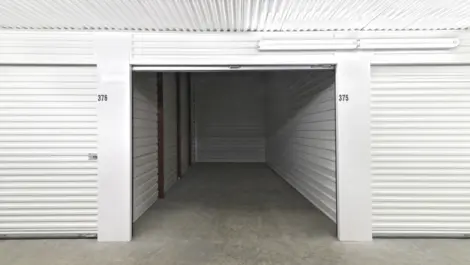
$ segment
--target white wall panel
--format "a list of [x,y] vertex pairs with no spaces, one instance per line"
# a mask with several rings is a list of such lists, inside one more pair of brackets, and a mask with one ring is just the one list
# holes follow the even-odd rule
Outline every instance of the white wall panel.
[[196,141],[197,162],[265,162],[264,115],[264,87],[260,73],[200,73],[192,74],[193,86],[195,97]]
[[[195,33],[189,32],[159,33],[123,33],[132,37],[132,51],[131,62],[135,65],[165,64],[169,65],[186,64],[286,64],[299,63],[310,64],[333,63],[337,62],[336,51],[302,51],[302,53],[258,51],[257,44],[260,39],[285,39],[290,40],[305,39],[378,38],[395,38],[399,39],[408,38],[460,38],[460,45],[454,49],[426,50],[372,51],[372,63],[379,64],[399,63],[403,64],[414,63],[470,63],[470,33],[466,31],[450,31],[401,31],[385,32],[381,31],[369,32],[354,31],[346,32],[285,32],[281,33],[271,32],[239,32]],[[93,46],[94,39],[97,33],[83,32],[18,31],[5,31],[0,31],[0,63],[9,64],[96,64],[96,56]]]
[[31,235],[74,235],[97,234],[97,198],[97,160],[89,157],[97,154],[97,117],[96,100],[97,76],[95,67],[9,66],[0,66],[0,235],[12,236]]
[[133,80],[133,220],[136,221],[158,198],[158,151],[157,147],[158,135],[157,96],[157,78],[155,73],[134,73]]
[[60,64],[64,63],[77,64],[91,64],[95,63],[93,44],[93,33],[47,32],[23,32],[9,31],[7,32],[0,32],[0,63],[9,64]]
[[108,101],[100,102],[97,107],[98,117],[98,153],[100,158],[98,162],[99,174],[99,190],[98,203],[99,207],[98,224],[98,242],[122,242],[130,241],[132,237],[132,106],[132,73],[130,69],[130,36],[125,33],[94,33],[94,47],[99,78],[97,93],[108,95]]
[[[149,34],[135,33],[133,36],[133,53],[132,62],[135,64],[154,64],[158,61],[159,64],[172,65],[182,64],[183,60],[188,64],[248,64],[255,59],[266,60],[274,64],[287,64],[292,56],[292,52],[258,52],[258,41],[266,37],[273,36],[286,38],[286,36],[275,34],[247,33],[167,33]],[[334,56],[334,51],[322,52],[303,52],[303,55],[322,57]],[[333,38],[334,34],[321,34],[319,38]],[[304,34],[295,34],[291,36],[296,36],[301,38],[307,36]]]
[[258,51],[258,41],[264,39],[300,40],[313,39],[324,39],[329,40],[349,38],[366,39],[401,39],[412,38],[417,39],[440,38],[460,38],[460,44],[457,48],[451,49],[417,50],[409,49],[396,51],[392,50],[369,51],[372,56],[372,62],[376,64],[399,63],[404,64],[421,62],[432,63],[470,63],[470,33],[466,31],[413,31],[379,32],[341,32],[277,33],[273,32],[259,33],[159,33],[152,34],[148,33],[133,33],[133,55],[132,59],[133,64],[151,65],[156,63],[169,65],[186,64],[201,64],[205,65],[218,64],[239,64],[243,65],[250,64],[294,64],[298,63],[305,64],[329,64],[338,62],[337,51],[304,51],[297,53],[282,51]]
[[373,230],[374,236],[389,235],[406,235],[421,236],[425,235],[466,236],[470,233],[470,104],[470,66],[392,66],[372,68],[371,106],[372,198]]
[[336,222],[336,164],[335,141],[335,76],[334,71],[317,71],[313,72],[279,72],[267,74],[267,106],[266,110],[267,124],[267,162],[271,167],[331,219]]
[[164,119],[164,188],[165,192],[170,189],[177,180],[178,176],[177,175],[177,95],[176,74],[172,73],[163,73],[163,97]]
[[451,31],[438,31],[436,32],[398,32],[386,34],[381,33],[371,32],[360,34],[365,37],[372,38],[380,38],[386,35],[395,38],[438,38],[457,37],[460,41],[459,46],[453,49],[432,49],[414,50],[410,49],[406,50],[395,50],[373,51],[371,60],[373,64],[420,64],[427,63],[431,64],[435,63],[466,64],[470,63],[470,31],[463,31],[458,33]]

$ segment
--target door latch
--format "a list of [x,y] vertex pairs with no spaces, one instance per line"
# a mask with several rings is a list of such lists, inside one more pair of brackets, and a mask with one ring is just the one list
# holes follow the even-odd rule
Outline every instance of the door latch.
[[88,160],[91,161],[96,161],[98,159],[98,155],[95,153],[89,153],[88,156]]

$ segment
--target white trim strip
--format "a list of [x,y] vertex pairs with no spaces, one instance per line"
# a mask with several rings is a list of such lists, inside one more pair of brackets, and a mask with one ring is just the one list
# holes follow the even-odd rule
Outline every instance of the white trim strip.
[[457,47],[460,43],[459,39],[455,38],[445,38],[423,39],[405,39],[363,39],[359,40],[359,44],[358,49],[371,50],[369,49],[377,50],[381,50],[386,49],[391,50],[391,49],[395,50],[400,49],[400,50],[407,49],[449,49]]
[[331,39],[333,40],[325,39],[320,39],[318,40],[260,40],[258,44],[258,50],[262,51],[291,50],[353,50],[358,48],[358,39]]
[[234,65],[225,65],[223,66],[133,66],[132,69],[133,71],[144,72],[156,72],[154,71],[163,72],[198,72],[231,71],[262,71],[285,70],[329,70],[334,69],[334,65],[290,65],[282,66],[284,65],[262,66],[256,66]]
[[419,39],[396,38],[392,39],[342,39],[294,40],[260,40],[258,43],[258,51],[316,51],[339,50],[403,50],[442,49],[451,49],[459,46],[460,42],[458,38],[433,38]]

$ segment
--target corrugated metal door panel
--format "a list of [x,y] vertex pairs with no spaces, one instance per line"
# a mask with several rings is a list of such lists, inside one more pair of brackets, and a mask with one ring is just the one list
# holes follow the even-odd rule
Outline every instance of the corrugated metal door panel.
[[152,206],[157,199],[158,195],[158,149],[157,145],[158,139],[157,91],[157,77],[155,73],[134,73],[133,78],[133,160],[133,221],[135,221],[146,212],[147,209]]
[[192,76],[195,98],[195,107],[197,146],[197,162],[265,162],[264,94],[263,83],[260,73],[231,73],[203,74],[199,73]]
[[372,68],[371,109],[372,194],[373,234],[377,236],[410,235],[415,236],[465,236],[470,234],[470,151],[470,66],[381,66]]
[[95,154],[97,150],[97,123],[96,100],[97,76],[95,67],[35,66],[0,66],[0,235],[12,236],[31,235],[84,235],[97,233],[97,161],[89,158],[89,154]]
[[284,178],[313,204],[332,220],[336,222],[336,166],[335,135],[336,131],[334,71],[318,71],[317,72],[279,73],[270,73],[268,77],[267,110],[267,162],[276,172]]
[[163,88],[164,98],[163,102],[164,108],[164,179],[165,192],[177,181],[177,96],[176,75],[173,73],[165,73],[163,76]]

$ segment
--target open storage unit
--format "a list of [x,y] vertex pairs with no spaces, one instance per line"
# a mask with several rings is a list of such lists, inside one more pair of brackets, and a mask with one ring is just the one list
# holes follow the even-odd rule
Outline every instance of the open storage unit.
[[239,163],[242,167],[248,163],[264,163],[285,180],[331,220],[336,223],[336,123],[335,100],[335,68],[326,67],[317,69],[306,67],[301,70],[285,69],[265,70],[261,67],[250,71],[155,72],[148,70],[142,72],[133,72],[133,137],[134,222],[159,198],[163,198],[177,179],[182,177],[186,172],[190,163]]

